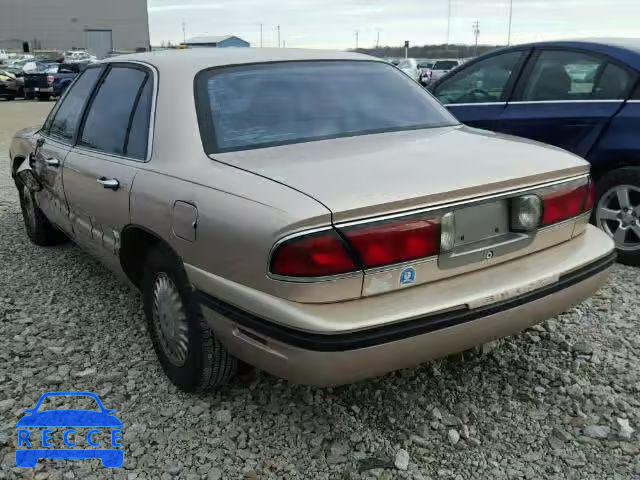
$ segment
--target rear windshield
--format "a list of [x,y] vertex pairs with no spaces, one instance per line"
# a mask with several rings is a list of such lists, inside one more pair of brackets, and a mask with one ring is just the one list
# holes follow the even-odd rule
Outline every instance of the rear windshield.
[[210,153],[250,149],[315,140],[393,131],[427,128],[456,124],[456,120],[420,86],[394,67],[382,62],[356,61],[308,61],[260,64],[208,70],[200,73],[196,81],[196,99],[201,132],[206,151]]
[[433,68],[435,70],[450,70],[458,66],[458,62],[456,61],[436,61]]

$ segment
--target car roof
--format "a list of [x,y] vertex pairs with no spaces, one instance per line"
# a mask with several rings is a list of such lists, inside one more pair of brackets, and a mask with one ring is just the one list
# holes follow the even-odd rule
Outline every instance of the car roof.
[[175,50],[165,50],[132,54],[117,56],[103,60],[103,63],[115,63],[125,61],[134,61],[147,63],[154,66],[159,70],[168,69],[179,69],[186,73],[194,74],[208,68],[244,64],[295,61],[326,60],[382,61],[383,60],[367,55],[349,52],[324,50],[273,48],[226,47],[228,48],[195,48]]
[[490,52],[475,59],[477,59],[492,55],[499,51],[505,51],[524,48],[545,48],[543,47],[558,48],[577,49],[590,51],[609,56],[640,71],[640,39],[628,38],[585,38],[583,39],[573,39],[549,41],[534,42],[516,45],[495,51]]

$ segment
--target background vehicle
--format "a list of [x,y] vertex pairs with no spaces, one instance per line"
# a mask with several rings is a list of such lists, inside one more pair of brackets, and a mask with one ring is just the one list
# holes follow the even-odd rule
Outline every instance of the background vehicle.
[[435,61],[431,70],[430,81],[434,83],[451,71],[459,66],[463,63],[461,60],[451,59],[444,60],[439,60]]
[[[142,291],[149,329],[160,363],[170,379],[182,390],[199,390],[228,381],[240,359],[295,382],[323,385],[342,384],[403,368],[517,331],[559,312],[594,292],[606,279],[613,260],[613,241],[586,221],[591,207],[588,164],[574,155],[519,139],[506,139],[460,125],[431,95],[393,66],[371,57],[347,52],[260,48],[256,49],[195,49],[132,55],[89,66],[82,72],[42,126],[17,133],[10,147],[11,172],[19,192],[26,233],[36,245],[50,245],[64,239],[60,230]],[[440,151],[437,161],[424,160],[426,151]],[[187,78],[190,88],[174,89]]]
[[417,61],[413,58],[407,58],[405,59],[401,59],[398,64],[397,67],[415,81],[418,82],[420,79],[421,73],[418,67]]
[[52,96],[61,96],[64,91],[78,74],[86,67],[82,64],[78,63],[63,64],[56,64],[46,65],[43,71],[35,73],[24,73],[24,88],[25,98],[30,99],[36,97],[41,100],[47,100]]
[[97,61],[97,57],[94,56],[85,51],[68,51],[63,54],[65,63],[85,62],[85,63],[89,62],[93,62]]
[[528,138],[561,147],[587,159],[592,164],[592,171],[597,184],[597,206],[591,220],[615,239],[620,261],[630,265],[640,265],[640,137],[637,132],[640,119],[640,40],[620,40],[603,42],[586,40],[532,43],[513,47],[484,55],[459,68],[433,86],[434,95],[461,121],[473,126]]
[[23,77],[17,77],[8,71],[0,70],[0,98],[4,98],[7,100],[12,100],[17,97],[21,97],[25,94],[23,88],[24,82]]
[[1,49],[0,50],[0,63],[7,61],[9,58],[9,56],[5,50]]

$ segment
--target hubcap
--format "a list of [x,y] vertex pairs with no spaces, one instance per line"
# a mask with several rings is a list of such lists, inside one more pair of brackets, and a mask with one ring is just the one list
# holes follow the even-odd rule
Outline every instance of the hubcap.
[[596,213],[598,226],[611,236],[614,240],[618,249],[626,251],[640,250],[640,188],[630,185],[619,185],[612,188],[603,195],[598,203]]
[[164,273],[159,273],[156,277],[153,288],[153,320],[160,344],[165,354],[171,363],[179,367],[184,366],[188,353],[188,326],[186,313],[177,288],[169,276]]
[[27,187],[23,187],[22,193],[23,203],[23,213],[25,220],[32,232],[36,229],[36,218],[34,201],[31,193]]

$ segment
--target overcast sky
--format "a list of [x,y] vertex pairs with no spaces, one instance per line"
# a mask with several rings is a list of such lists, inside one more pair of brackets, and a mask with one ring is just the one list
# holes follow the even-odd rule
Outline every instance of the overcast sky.
[[[148,0],[151,40],[154,45],[167,41],[182,42],[182,20],[186,25],[186,37],[206,34],[213,35],[233,34],[245,39],[255,46],[260,44],[260,23],[263,23],[263,46],[277,46],[276,25],[281,25],[281,37],[289,47],[331,48],[344,49],[355,47],[355,31],[359,30],[359,47],[371,47],[375,45],[378,29],[382,45],[399,45],[408,39],[414,45],[446,43],[448,0],[181,0]],[[513,0],[513,17],[512,38],[515,43],[543,39],[595,36],[640,36],[640,0]],[[451,43],[473,43],[472,24],[477,19],[480,23],[480,43],[495,44],[507,43],[509,0],[452,0]]]

